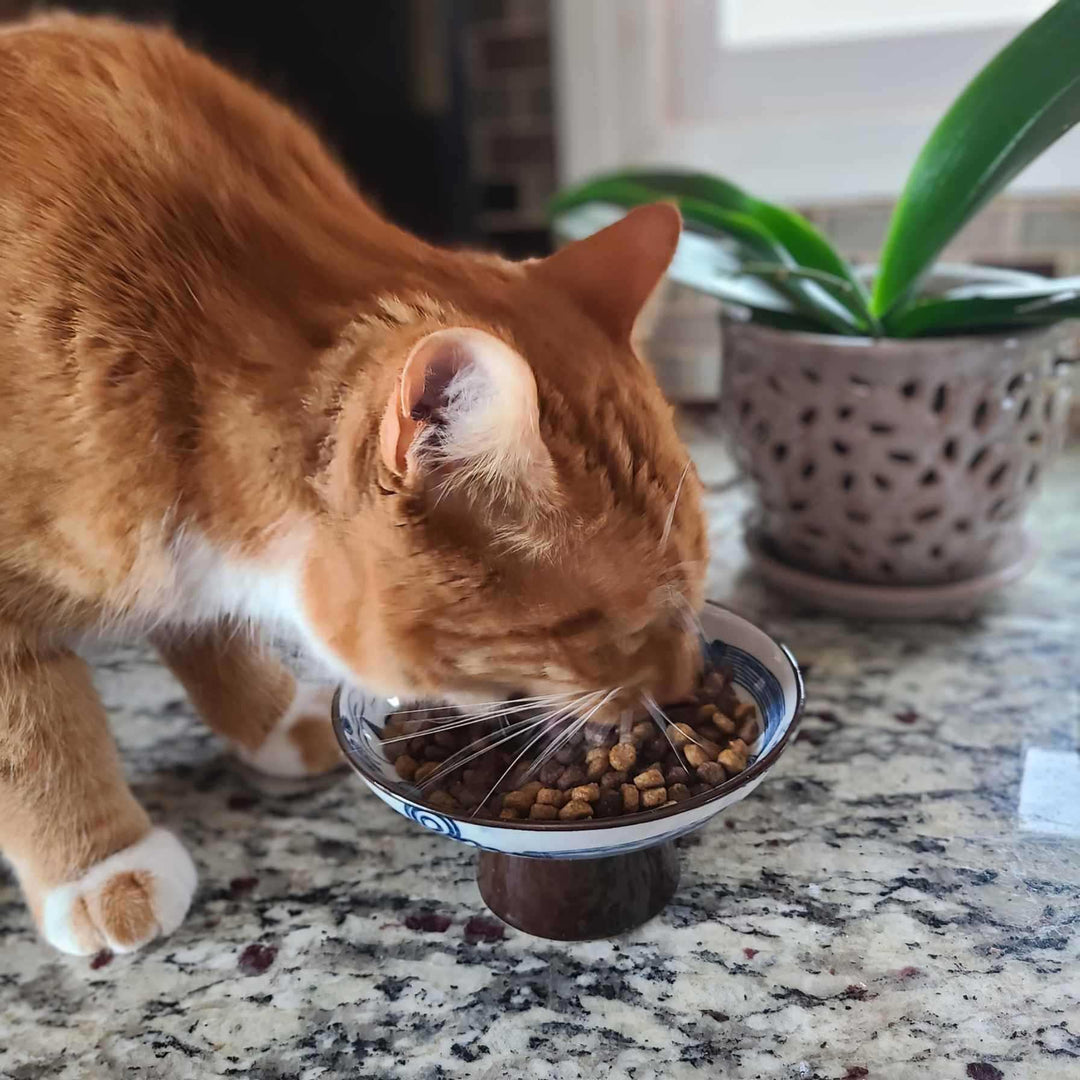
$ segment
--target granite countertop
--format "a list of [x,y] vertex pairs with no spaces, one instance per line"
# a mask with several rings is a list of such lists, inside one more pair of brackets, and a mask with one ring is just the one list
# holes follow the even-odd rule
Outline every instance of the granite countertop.
[[[100,657],[96,670],[137,793],[155,818],[181,832],[201,869],[201,885],[193,911],[179,933],[136,956],[93,961],[55,955],[36,939],[10,876],[0,869],[0,1076],[28,1080],[112,1077],[399,1078],[751,1077],[1024,1080],[1080,1076],[1080,827],[1075,769],[1080,711],[1080,507],[1076,453],[1058,468],[1031,519],[1044,550],[1037,568],[974,623],[905,625],[846,622],[794,609],[747,575],[737,527],[747,498],[710,435],[692,440],[710,488],[714,560],[710,592],[788,643],[808,669],[808,705],[801,736],[760,791],[683,843],[683,879],[673,903],[656,920],[619,940],[567,946],[530,938],[487,918],[474,881],[473,854],[391,813],[354,778],[315,795],[270,798],[253,793],[189,709],[177,686],[141,648],[120,648]],[[1045,805],[1055,770],[1070,801]]]

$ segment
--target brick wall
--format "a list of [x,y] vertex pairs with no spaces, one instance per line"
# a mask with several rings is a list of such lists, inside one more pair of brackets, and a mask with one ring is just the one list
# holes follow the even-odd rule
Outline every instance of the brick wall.
[[470,144],[474,175],[479,191],[479,228],[489,241],[512,255],[534,254],[548,248],[544,208],[556,185],[551,65],[550,10],[549,0],[473,0],[471,21],[466,46],[466,78],[472,113]]

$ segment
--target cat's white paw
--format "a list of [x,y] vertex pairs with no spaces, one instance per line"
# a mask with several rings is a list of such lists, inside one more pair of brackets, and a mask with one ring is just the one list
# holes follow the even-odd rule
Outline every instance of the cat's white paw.
[[178,927],[188,910],[198,880],[195,865],[179,840],[170,833],[157,827],[135,844],[116,853],[88,869],[79,880],[52,889],[44,899],[41,918],[43,936],[57,949],[74,955],[87,955],[106,948],[119,953],[134,951],[156,937],[169,934]]
[[292,703],[260,746],[255,751],[237,745],[236,750],[241,760],[257,772],[269,777],[291,780],[323,775],[339,767],[343,760],[331,723],[331,703],[334,691],[333,687],[299,683]]

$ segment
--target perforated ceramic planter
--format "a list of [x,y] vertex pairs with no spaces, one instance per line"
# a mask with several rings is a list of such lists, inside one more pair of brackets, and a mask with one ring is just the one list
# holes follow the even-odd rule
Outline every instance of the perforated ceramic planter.
[[847,581],[901,585],[938,585],[986,574],[1018,560],[1024,548],[1022,516],[1065,438],[1070,388],[1062,358],[1070,354],[1075,331],[1063,326],[998,336],[878,341],[782,331],[725,318],[722,411],[738,462],[756,483],[758,502],[751,528],[773,556],[795,567]]

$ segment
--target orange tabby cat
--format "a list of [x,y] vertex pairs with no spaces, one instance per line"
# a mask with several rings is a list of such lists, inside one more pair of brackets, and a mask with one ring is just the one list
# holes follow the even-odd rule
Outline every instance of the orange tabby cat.
[[479,701],[510,694],[621,688],[621,697],[678,695],[690,686],[698,650],[682,612],[701,603],[705,540],[698,483],[652,375],[630,348],[631,326],[674,252],[680,221],[670,206],[642,207],[602,234],[528,264],[432,248],[381,219],[358,195],[310,130],[287,110],[158,31],[59,16],[0,31],[0,839],[45,938],[68,953],[132,949],[179,925],[195,889],[195,868],[176,838],[153,826],[128,789],[86,666],[71,649],[80,634],[101,628],[150,634],[205,719],[250,765],[281,776],[313,775],[338,764],[325,698],[303,689],[241,629],[254,624],[289,630],[339,673],[383,692]]

